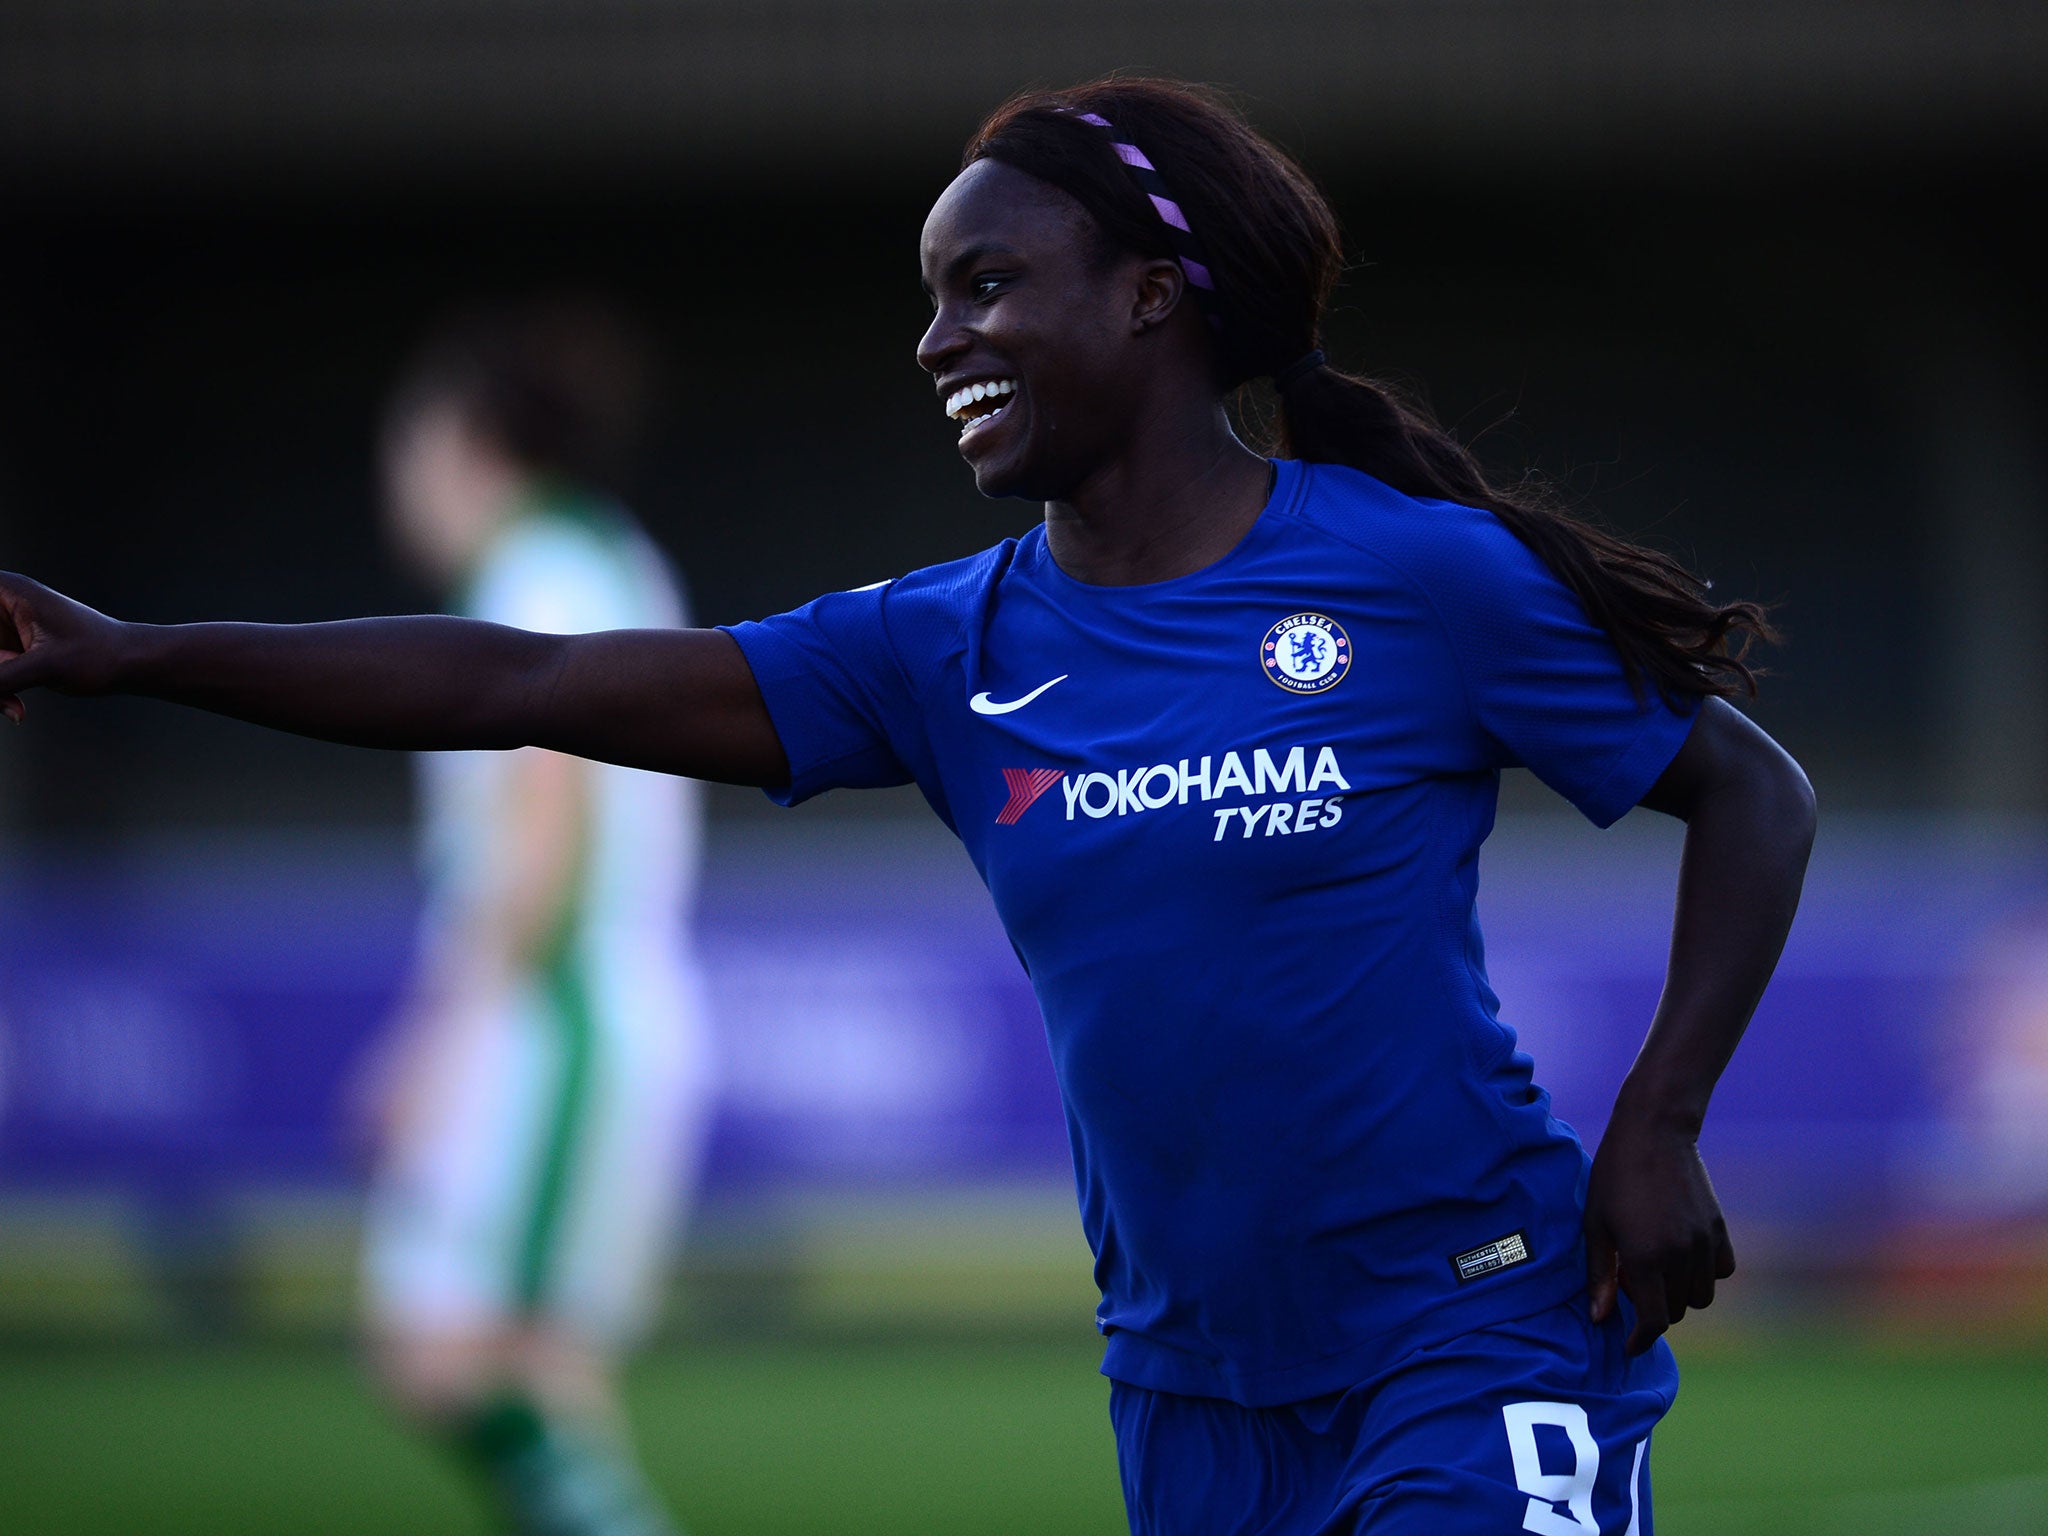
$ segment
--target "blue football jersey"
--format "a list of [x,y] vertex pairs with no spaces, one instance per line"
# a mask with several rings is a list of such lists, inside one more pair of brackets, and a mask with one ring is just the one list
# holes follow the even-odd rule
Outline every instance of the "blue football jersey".
[[1580,1222],[1587,1159],[1573,1132],[1554,1118],[1488,987],[1475,911],[1479,847],[1493,825],[1500,769],[1524,764],[1603,827],[1636,803],[1683,744],[1693,711],[1631,690],[1612,643],[1544,564],[1488,512],[1408,497],[1345,467],[1278,461],[1270,501],[1237,549],[1198,573],[1147,586],[1090,586],[1056,567],[1041,529],[972,557],[734,628],[792,765],[784,804],[836,787],[915,783],[965,845],[1035,986],[1066,1108],[1083,1220],[1095,1257],[1107,1375],[1140,1386],[1264,1406],[1339,1390],[1416,1344],[1544,1309],[1584,1285]]

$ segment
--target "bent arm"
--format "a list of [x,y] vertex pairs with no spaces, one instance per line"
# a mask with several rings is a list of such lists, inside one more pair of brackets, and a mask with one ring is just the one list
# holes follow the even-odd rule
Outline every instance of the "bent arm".
[[1641,803],[1687,823],[1665,987],[1650,1032],[1622,1090],[1623,1101],[1665,1115],[1697,1135],[1711,1095],[1773,973],[1796,912],[1816,825],[1814,792],[1798,764],[1764,732],[1723,700],[1709,700],[1686,744]]
[[77,694],[127,693],[180,703],[288,732],[351,745],[420,750],[537,746],[609,762],[731,783],[774,786],[788,780],[787,761],[747,662],[730,636],[716,630],[622,630],[580,635],[541,635],[480,621],[434,616],[394,617],[299,625],[216,623],[158,626],[120,623],[18,576],[0,575],[0,649],[0,697],[10,718],[21,719],[20,691],[37,686]]
[[1718,699],[1707,701],[1684,747],[1640,803],[1687,822],[1666,983],[1646,1039],[1621,1088],[1589,1185],[1587,1222],[1594,1311],[1601,1316],[1611,1309],[1617,1285],[1630,1296],[1638,1315],[1630,1349],[1644,1349],[1689,1307],[1711,1303],[1715,1280],[1733,1273],[1735,1255],[1696,1146],[1710,1097],[1773,973],[1796,911],[1815,828],[1814,792],[1797,763],[1738,710]]

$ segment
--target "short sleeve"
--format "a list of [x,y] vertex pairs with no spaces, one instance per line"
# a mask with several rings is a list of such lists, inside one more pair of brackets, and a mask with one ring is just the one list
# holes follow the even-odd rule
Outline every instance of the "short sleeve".
[[912,783],[922,729],[909,680],[889,638],[884,611],[889,584],[826,595],[799,609],[758,621],[722,627],[740,644],[790,763],[790,783],[768,793],[779,804],[793,805],[832,788],[877,788]]
[[1489,512],[1446,507],[1447,520],[1462,525],[1455,558],[1435,558],[1428,594],[1450,636],[1477,725],[1501,766],[1525,765],[1599,827],[1609,826],[1640,801],[1682,747],[1698,711],[1698,699],[1668,701],[1646,680],[1640,697],[1630,684],[1611,638],[1589,618],[1579,600],[1535,554]]

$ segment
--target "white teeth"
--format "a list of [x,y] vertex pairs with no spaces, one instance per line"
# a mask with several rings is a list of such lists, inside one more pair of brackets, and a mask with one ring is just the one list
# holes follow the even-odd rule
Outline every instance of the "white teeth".
[[1002,379],[975,383],[961,388],[948,397],[944,405],[947,416],[956,418],[963,409],[972,404],[995,397],[1012,395],[1017,387],[1014,380]]

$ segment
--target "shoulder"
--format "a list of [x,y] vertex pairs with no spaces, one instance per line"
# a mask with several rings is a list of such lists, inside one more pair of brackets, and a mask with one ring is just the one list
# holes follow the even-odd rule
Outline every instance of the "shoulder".
[[1296,512],[1304,527],[1382,566],[1440,612],[1508,601],[1548,600],[1560,585],[1544,563],[1493,511],[1463,504],[1407,495],[1362,471],[1345,466],[1317,463],[1304,465],[1305,486]]
[[1420,574],[1467,567],[1474,562],[1517,561],[1516,550],[1527,550],[1496,514],[1486,509],[1405,494],[1361,470],[1341,465],[1314,463],[1303,465],[1305,484],[1297,512],[1304,525],[1399,568]]
[[998,586],[1017,562],[1022,540],[1005,540],[1000,544],[963,558],[915,570],[845,596],[867,596],[893,643],[906,658],[949,652],[959,644],[974,615],[983,611]]
[[915,605],[928,608],[971,610],[1014,565],[1026,541],[1010,539],[960,559],[920,568],[875,586],[874,590],[884,592],[892,603]]
[[963,649],[974,616],[982,611],[1014,560],[1018,541],[1009,541],[962,559],[917,569],[904,575],[822,595],[793,610],[731,629],[744,645],[783,651],[785,663],[800,653],[804,669],[818,662],[872,673],[876,668],[898,672],[915,687],[932,679]]

